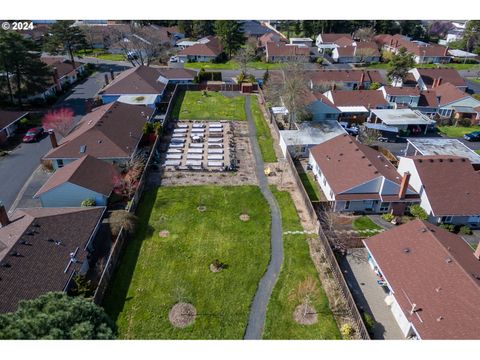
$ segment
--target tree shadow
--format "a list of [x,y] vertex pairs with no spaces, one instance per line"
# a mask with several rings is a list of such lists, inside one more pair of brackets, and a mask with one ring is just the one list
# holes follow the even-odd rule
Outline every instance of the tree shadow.
[[102,304],[106,311],[113,321],[117,321],[119,315],[123,310],[126,302],[134,298],[133,296],[127,297],[128,289],[129,289],[142,245],[145,238],[153,234],[154,228],[148,224],[150,215],[154,207],[156,200],[158,188],[143,193],[136,214],[139,218],[137,229],[133,236],[129,236],[125,243],[124,247],[116,265],[116,269],[111,279],[104,298]]

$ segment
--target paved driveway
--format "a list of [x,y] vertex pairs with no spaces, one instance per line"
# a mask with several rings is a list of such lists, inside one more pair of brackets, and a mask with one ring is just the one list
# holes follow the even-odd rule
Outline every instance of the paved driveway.
[[[23,186],[37,167],[39,166],[41,157],[45,155],[50,148],[50,142],[48,136],[36,143],[28,144],[22,144],[15,149],[7,156],[0,158],[0,199],[7,209],[11,207]],[[117,66],[102,65],[99,71],[74,87],[54,107],[70,107],[74,112],[76,122],[85,114],[85,100],[94,97],[104,84],[104,74],[112,69],[119,72],[122,69]]]
[[362,310],[372,315],[376,322],[373,339],[384,339],[388,340],[397,339],[405,339],[390,309],[387,305],[384,300],[387,295],[383,288],[376,283],[376,276],[370,267],[367,260],[367,252],[365,248],[358,249],[349,249],[346,257],[341,259],[340,264],[344,273],[347,283],[358,306]]

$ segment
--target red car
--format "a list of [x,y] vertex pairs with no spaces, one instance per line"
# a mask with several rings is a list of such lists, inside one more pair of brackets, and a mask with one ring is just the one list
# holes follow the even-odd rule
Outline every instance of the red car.
[[29,129],[23,138],[23,142],[25,143],[29,143],[39,141],[44,133],[44,129],[41,127],[35,127],[37,128],[33,128]]

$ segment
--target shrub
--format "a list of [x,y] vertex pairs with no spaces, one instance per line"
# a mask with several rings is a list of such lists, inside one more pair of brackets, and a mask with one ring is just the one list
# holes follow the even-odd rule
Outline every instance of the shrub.
[[352,326],[350,324],[346,323],[342,325],[340,329],[341,334],[344,339],[351,339],[354,332],[354,330]]
[[376,322],[373,318],[369,313],[364,312],[362,315],[365,325],[369,334],[373,334],[374,328],[376,324]]
[[385,221],[390,222],[394,219],[395,216],[393,214],[389,213],[386,213],[381,216]]
[[8,151],[0,150],[0,157],[1,157],[5,156],[9,154]]
[[121,228],[123,227],[125,231],[131,234],[135,231],[136,226],[138,219],[135,215],[126,211],[122,210],[117,210],[111,212],[109,219],[109,224],[112,235],[115,237],[119,234]]
[[86,199],[81,202],[81,206],[84,207],[91,207],[96,205],[96,203],[94,199],[88,198]]
[[154,125],[152,123],[148,122],[146,123],[145,123],[142,130],[144,135],[146,135],[150,134],[154,132]]
[[455,225],[451,224],[442,224],[438,227],[440,227],[450,232],[455,232]]
[[382,85],[381,84],[377,82],[374,82],[370,84],[369,89],[370,90],[375,90],[379,89]]
[[417,218],[422,220],[426,220],[428,219],[428,215],[422,207],[421,209],[421,206],[417,204],[410,206],[410,211],[411,215]]
[[458,120],[457,119],[456,126],[466,127],[470,127],[472,124],[470,119],[466,118],[462,118]]
[[466,226],[462,226],[461,228],[460,226],[459,232],[460,234],[467,235],[471,235],[472,233],[472,231],[470,227]]

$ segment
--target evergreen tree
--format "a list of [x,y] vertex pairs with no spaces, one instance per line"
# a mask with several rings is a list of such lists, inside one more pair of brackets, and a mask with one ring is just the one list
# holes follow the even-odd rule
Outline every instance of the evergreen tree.
[[202,37],[212,35],[214,34],[214,21],[210,20],[195,20],[192,27],[193,35],[196,37]]
[[407,75],[409,69],[411,69],[414,65],[414,61],[412,56],[404,47],[400,48],[400,49],[398,54],[393,55],[389,63],[391,68],[387,73],[389,80],[395,83],[400,81],[404,81]]
[[75,66],[74,55],[74,50],[82,49],[87,46],[85,35],[79,27],[73,25],[75,21],[67,20],[60,20],[51,25],[50,30],[50,35],[47,39],[45,46],[45,50],[52,53],[66,53],[68,54],[73,65]]
[[239,22],[230,20],[216,20],[215,23],[215,33],[220,39],[225,53],[226,53],[230,59],[233,53],[234,53],[243,46],[246,40]]
[[64,293],[54,292],[43,295],[33,300],[24,300],[19,303],[18,309],[15,313],[0,314],[0,339],[28,339],[32,340],[41,339],[81,339],[85,340],[94,339],[113,339],[115,334],[114,325],[103,309],[84,297],[70,297]]
[[40,54],[33,41],[24,37],[17,32],[0,30],[0,72],[6,73],[4,78],[9,99],[13,104],[14,96],[18,99],[19,106],[22,106],[22,98],[32,95],[44,90],[47,85],[50,74],[47,65],[40,60]]
[[193,35],[193,21],[191,20],[179,20],[177,24],[179,31],[185,34],[185,37],[192,37]]

